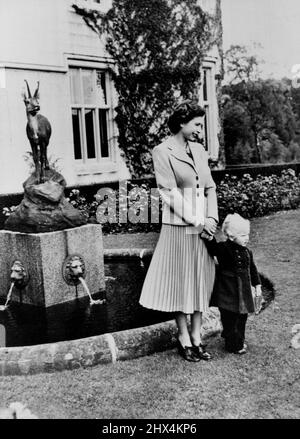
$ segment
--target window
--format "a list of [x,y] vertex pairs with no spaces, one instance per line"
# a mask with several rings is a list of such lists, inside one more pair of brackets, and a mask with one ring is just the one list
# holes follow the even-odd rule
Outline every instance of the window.
[[108,73],[104,70],[96,69],[92,68],[70,67],[71,108],[72,112],[73,137],[74,145],[74,157],[76,161],[86,164],[98,163],[104,159],[110,159],[111,155],[109,141],[109,133],[110,129],[109,122],[109,98],[107,93],[108,87]]
[[218,159],[219,142],[218,141],[218,110],[216,94],[215,71],[215,62],[205,61],[202,68],[202,85],[200,95],[200,103],[204,108],[206,113],[205,117],[204,126],[205,148],[208,152],[211,159],[216,160]]

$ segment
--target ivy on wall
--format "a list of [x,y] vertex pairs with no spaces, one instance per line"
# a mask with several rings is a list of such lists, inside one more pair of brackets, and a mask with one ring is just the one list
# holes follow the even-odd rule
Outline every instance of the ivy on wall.
[[151,149],[166,137],[168,133],[166,121],[171,108],[182,99],[198,97],[198,92],[201,81],[201,65],[203,58],[215,40],[215,18],[204,12],[195,0],[113,0],[111,8],[106,14],[72,5],[76,12],[82,16],[86,23],[96,31],[100,37],[105,39],[107,52],[116,61],[116,68],[111,72],[118,95],[118,104],[116,108],[116,121],[119,131],[119,145],[125,155],[128,167],[134,177],[144,176],[152,172]]

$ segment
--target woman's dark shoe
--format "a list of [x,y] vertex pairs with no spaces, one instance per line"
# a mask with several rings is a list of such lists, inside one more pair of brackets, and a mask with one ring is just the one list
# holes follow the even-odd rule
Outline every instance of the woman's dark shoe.
[[193,347],[186,347],[188,346],[183,347],[179,341],[177,342],[178,346],[178,353],[187,361],[193,362],[197,362],[200,361],[200,357],[199,359],[198,356],[194,354]]
[[196,356],[200,359],[207,361],[211,360],[212,359],[212,355],[208,352],[207,353],[205,345],[201,344],[198,346],[193,346],[193,351]]

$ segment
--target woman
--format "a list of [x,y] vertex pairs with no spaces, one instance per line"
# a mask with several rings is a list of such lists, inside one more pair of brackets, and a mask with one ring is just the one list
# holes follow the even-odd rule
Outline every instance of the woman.
[[[169,118],[168,123],[172,136],[153,149],[153,161],[157,184],[163,202],[162,223],[161,233],[146,276],[139,303],[144,307],[166,312],[175,312],[178,331],[178,349],[181,356],[188,361],[210,360],[211,356],[205,349],[201,341],[202,312],[208,311],[208,305],[213,286],[215,271],[214,262],[199,234],[204,231],[212,236],[216,231],[218,219],[217,202],[215,186],[208,164],[208,156],[202,145],[193,141],[194,135],[200,136],[203,132],[203,118],[205,111],[202,107],[190,101],[185,101],[176,107],[173,113]],[[187,314],[191,314],[191,332],[189,335],[187,320]]]

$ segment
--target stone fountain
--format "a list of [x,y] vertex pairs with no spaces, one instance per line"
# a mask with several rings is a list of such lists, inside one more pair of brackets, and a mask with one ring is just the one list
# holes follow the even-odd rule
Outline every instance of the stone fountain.
[[66,184],[64,177],[57,171],[50,168],[47,157],[47,148],[51,134],[51,126],[48,120],[39,113],[39,83],[33,96],[26,80],[28,94],[23,94],[28,122],[26,128],[27,136],[30,142],[35,166],[35,170],[23,184],[24,190],[24,197],[17,209],[10,215],[0,233],[0,281],[1,289],[0,296],[5,298],[5,304],[1,307],[3,311],[9,304],[9,300],[39,306],[47,307],[60,303],[70,301],[83,296],[89,295],[92,304],[97,302],[93,301],[90,291],[97,292],[105,287],[103,250],[101,224],[88,224],[86,219],[82,213],[71,205],[64,195]]

